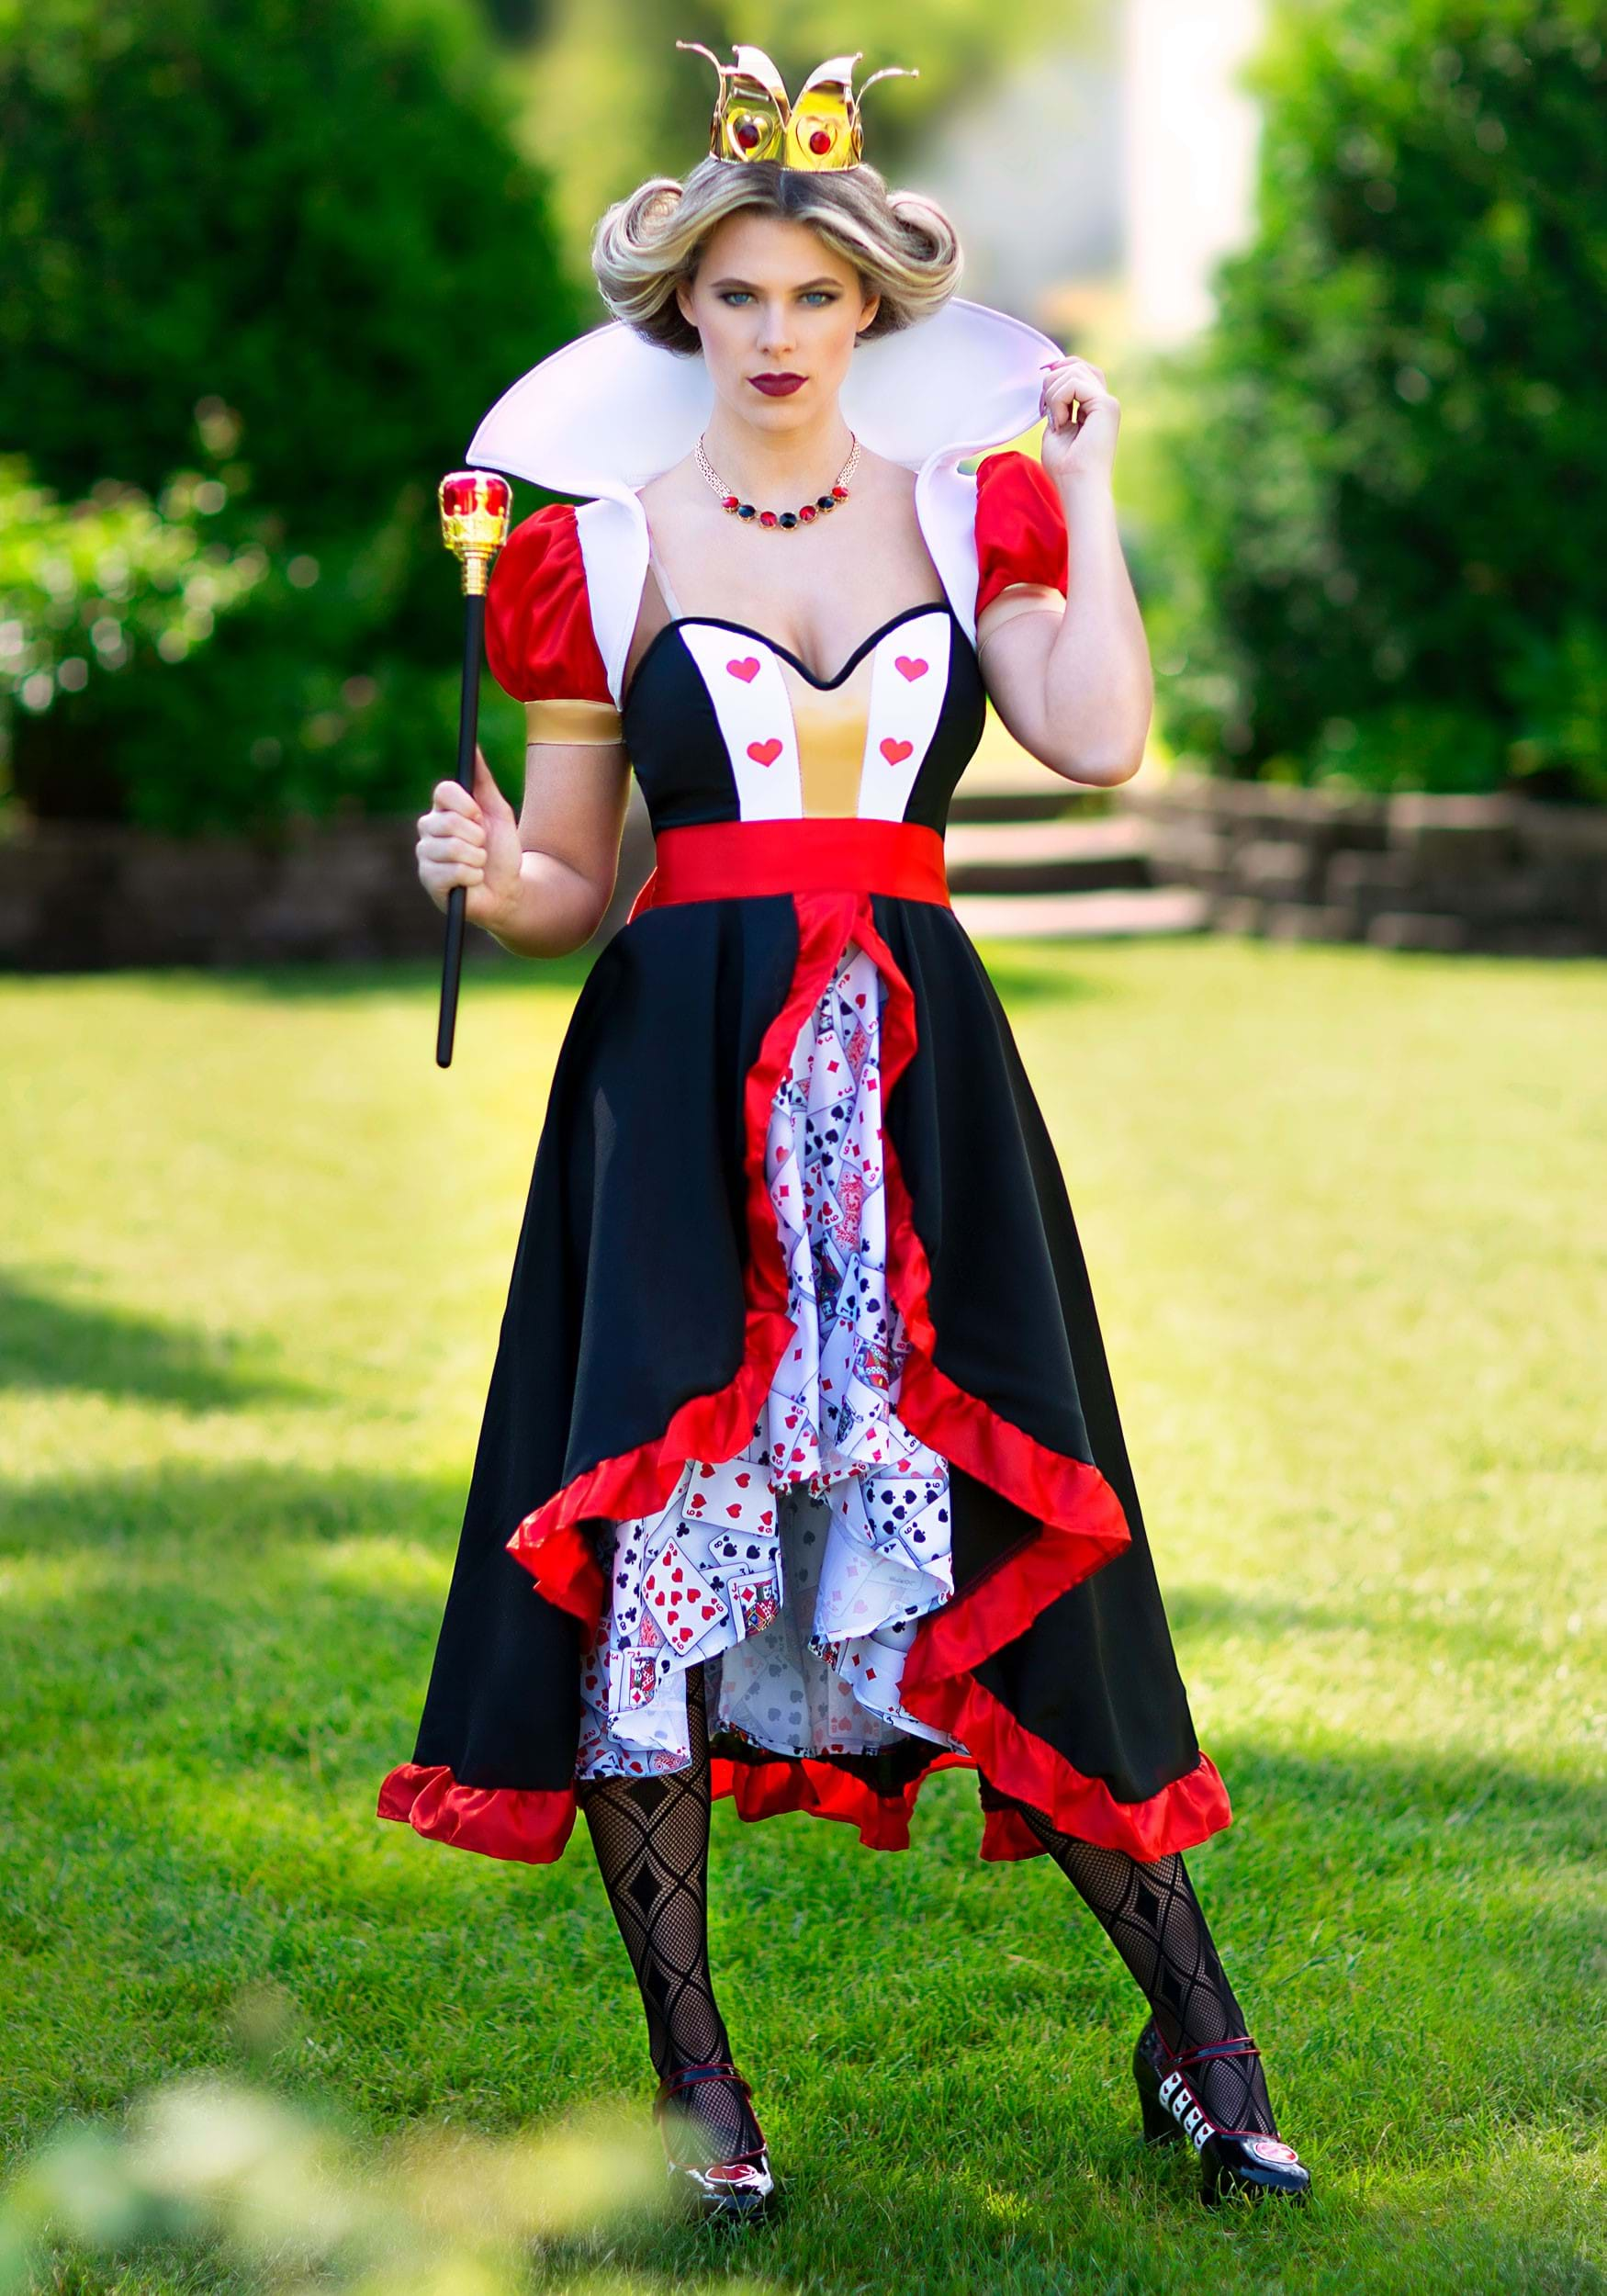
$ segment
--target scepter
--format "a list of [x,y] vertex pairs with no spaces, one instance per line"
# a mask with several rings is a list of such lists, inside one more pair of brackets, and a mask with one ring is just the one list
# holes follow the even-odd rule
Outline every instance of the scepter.
[[[473,793],[486,594],[490,567],[507,536],[512,493],[507,481],[496,473],[467,469],[449,474],[439,482],[438,497],[443,543],[460,560],[465,607],[463,663],[456,776],[459,784]],[[466,888],[457,884],[449,890],[436,1050],[437,1065],[444,1068],[451,1063],[464,940]]]

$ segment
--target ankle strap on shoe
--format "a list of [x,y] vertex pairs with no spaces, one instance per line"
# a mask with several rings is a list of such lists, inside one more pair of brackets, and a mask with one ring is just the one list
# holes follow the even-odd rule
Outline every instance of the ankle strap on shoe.
[[751,2099],[751,2088],[727,2060],[682,2066],[660,2079],[655,2100],[655,2111],[658,2110],[679,2089],[699,2079],[720,2077],[734,2080],[747,2099]]
[[[1178,2053],[1167,2052],[1167,2062],[1174,2067],[1226,2056],[1261,2055],[1261,2052],[1248,2034],[1214,2044],[1208,2044],[1193,2050]],[[1223,2133],[1239,2133],[1233,2131]]]

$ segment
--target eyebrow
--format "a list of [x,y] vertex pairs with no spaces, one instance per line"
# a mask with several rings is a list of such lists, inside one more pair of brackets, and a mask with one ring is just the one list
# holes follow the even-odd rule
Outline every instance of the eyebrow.
[[[797,291],[804,291],[821,287],[840,287],[843,283],[837,278],[825,275],[820,275],[812,279],[799,284]],[[729,287],[735,287],[752,290],[755,283],[737,277],[726,277],[714,282],[714,291]]]

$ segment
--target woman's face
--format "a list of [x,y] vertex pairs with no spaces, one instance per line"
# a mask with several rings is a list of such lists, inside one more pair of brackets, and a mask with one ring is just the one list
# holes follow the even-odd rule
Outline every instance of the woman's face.
[[[807,225],[770,214],[744,212],[725,219],[710,236],[694,280],[676,287],[681,312],[697,330],[717,399],[742,420],[774,432],[805,427],[833,405],[847,372],[857,336],[875,317],[880,295],[863,292],[855,267]],[[802,378],[793,388],[766,390],[759,383],[773,377]]]

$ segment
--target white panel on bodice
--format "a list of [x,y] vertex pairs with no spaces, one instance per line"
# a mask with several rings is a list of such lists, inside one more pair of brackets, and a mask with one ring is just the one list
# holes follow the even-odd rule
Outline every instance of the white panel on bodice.
[[857,810],[860,816],[902,820],[916,780],[936,732],[947,687],[953,625],[947,613],[938,610],[901,624],[882,639],[874,650],[868,726]]
[[740,819],[798,817],[804,812],[798,747],[790,700],[779,663],[768,646],[740,631],[712,624],[682,622],[680,635],[701,673],[715,710],[738,795]]

